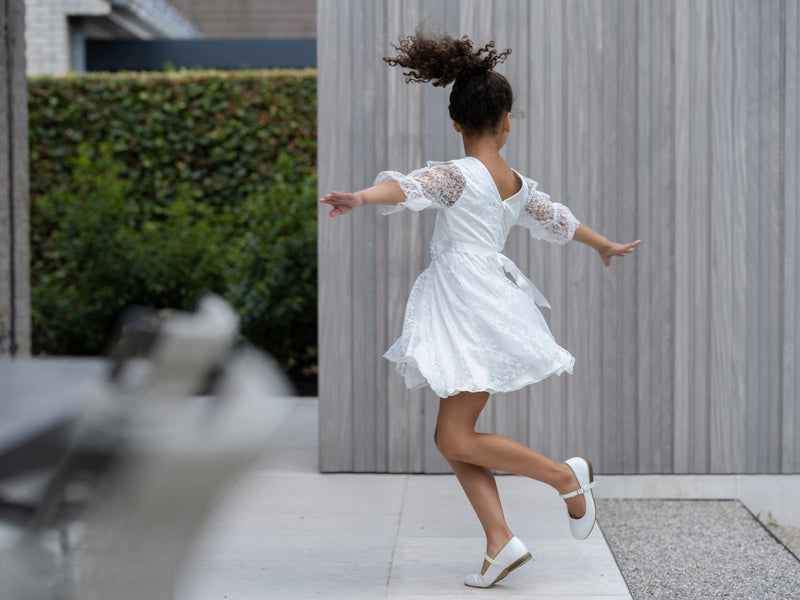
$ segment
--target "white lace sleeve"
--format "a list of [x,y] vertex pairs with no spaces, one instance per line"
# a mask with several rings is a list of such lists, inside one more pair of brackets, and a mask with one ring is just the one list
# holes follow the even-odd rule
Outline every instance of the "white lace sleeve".
[[379,173],[375,180],[374,185],[389,180],[394,180],[399,184],[406,197],[405,201],[393,206],[387,206],[381,207],[382,214],[386,215],[406,209],[418,211],[428,208],[434,208],[441,209],[450,207],[459,199],[465,186],[465,179],[459,168],[451,163],[429,163],[428,167],[415,170],[407,175],[394,171],[384,171]]
[[562,204],[551,202],[549,195],[537,190],[537,182],[524,177],[525,183],[528,187],[528,198],[518,218],[516,224],[529,229],[532,237],[559,244],[563,244],[571,240],[580,223],[568,208]]

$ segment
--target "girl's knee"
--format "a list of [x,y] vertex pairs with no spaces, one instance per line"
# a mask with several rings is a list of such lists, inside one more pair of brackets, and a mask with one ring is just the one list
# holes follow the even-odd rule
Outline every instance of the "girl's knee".
[[460,432],[445,429],[441,431],[437,428],[434,434],[434,440],[438,449],[443,456],[449,459],[466,462],[469,445],[469,436]]

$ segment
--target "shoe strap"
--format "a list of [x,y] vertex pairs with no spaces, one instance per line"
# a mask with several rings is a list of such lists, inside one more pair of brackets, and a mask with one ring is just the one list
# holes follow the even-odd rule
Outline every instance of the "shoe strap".
[[587,492],[597,484],[593,481],[582,487],[572,492],[567,493],[563,494],[559,494],[560,498],[564,499],[568,499],[583,494]]
[[497,568],[505,569],[506,565],[497,561],[489,556],[488,554],[485,554],[484,557],[487,562],[492,566],[499,567]]

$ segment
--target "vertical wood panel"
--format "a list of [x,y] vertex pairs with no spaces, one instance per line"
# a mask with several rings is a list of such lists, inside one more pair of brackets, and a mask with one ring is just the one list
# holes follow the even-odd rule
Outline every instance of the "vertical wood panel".
[[[388,273],[388,288],[387,325],[391,344],[401,334],[405,304],[397,299],[406,297],[408,276],[410,270],[408,249],[409,245],[405,235],[410,215],[402,214],[388,218],[387,236],[389,261],[386,266]],[[388,99],[387,106],[388,128],[388,164],[378,168],[405,171],[410,169],[407,158],[408,146],[418,141],[413,138],[413,132],[406,121],[412,88],[405,86],[401,77],[395,72],[388,79]],[[388,472],[403,472],[409,470],[408,441],[408,395],[401,377],[391,367],[388,376]],[[396,42],[400,36],[407,34],[402,19],[404,7],[400,0],[387,2],[388,11],[389,39]],[[402,256],[405,260],[397,260]]]
[[[351,361],[341,362],[340,356],[352,356],[352,320],[351,301],[353,220],[346,219],[335,224],[327,222],[329,210],[320,205],[318,212],[320,227],[318,246],[319,284],[319,346],[320,362],[319,385],[322,392],[319,399],[320,427],[319,464],[322,471],[352,471],[354,455],[352,423],[353,374]],[[340,81],[349,79],[351,75],[348,61],[342,61],[320,70],[318,82],[320,91],[318,106],[318,132],[321,148],[332,148],[336,145],[348,145],[352,139],[349,86],[341,86]],[[318,49],[319,56],[347,55],[351,28],[350,10],[351,2],[339,0],[320,4],[318,14],[320,26]],[[346,189],[352,185],[349,162],[338,153],[321,151],[318,155],[319,182],[328,189]],[[341,35],[331,36],[326,34],[325,27],[333,23]],[[323,90],[337,90],[327,94]]]
[[736,0],[733,7],[732,61],[733,81],[732,122],[732,194],[729,200],[732,206],[731,217],[731,326],[731,362],[729,369],[731,384],[731,395],[728,401],[730,408],[730,445],[732,454],[729,472],[744,472],[746,463],[746,405],[747,329],[741,325],[748,320],[746,292],[748,281],[748,275],[746,270],[748,245],[741,241],[747,239],[750,208],[750,200],[742,191],[746,189],[748,168],[745,144],[747,133],[747,97],[739,91],[748,87],[747,70],[746,21],[746,5],[749,0]]
[[[618,26],[620,6],[617,0],[603,2],[602,64],[599,70],[603,74],[602,123],[602,144],[600,151],[602,185],[601,190],[602,210],[598,217],[598,228],[611,240],[623,239],[627,233],[619,229],[619,185],[617,169],[619,158],[618,131],[618,96],[619,33]],[[602,306],[600,315],[601,383],[602,413],[602,459],[597,467],[602,470],[607,465],[621,465],[623,449],[620,427],[624,411],[619,391],[623,355],[620,351],[620,328],[622,318],[620,300],[623,293],[619,286],[620,264],[615,264],[612,268],[604,269],[602,280]]]
[[738,91],[747,85],[747,48],[745,30],[745,3],[715,2],[712,6],[713,39],[712,58],[712,144],[714,148],[711,179],[712,249],[714,258],[711,269],[711,316],[712,360],[710,376],[711,442],[711,471],[716,472],[735,472],[744,470],[746,441],[744,429],[746,348],[746,330],[740,326],[745,322],[746,254],[741,240],[747,239],[747,216],[748,198],[738,191],[745,189],[747,164],[744,152],[746,135],[746,97]]
[[[800,371],[797,357],[800,247],[798,198],[798,0],[550,1],[544,0],[327,0],[319,2],[319,192],[367,186],[379,169],[412,170],[426,162],[462,156],[460,138],[451,131],[446,107],[449,90],[404,84],[398,69],[389,70],[379,59],[390,52],[389,41],[412,32],[418,23],[514,50],[500,70],[510,77],[526,119],[515,120],[506,158],[590,226],[621,242],[641,236],[645,242],[632,257],[603,270],[593,252],[574,243],[563,247],[530,240],[525,230],[512,232],[505,251],[539,285],[554,307],[546,316],[556,338],[577,357],[574,376],[553,377],[519,392],[494,397],[478,426],[514,437],[557,459],[582,452],[593,456],[601,472],[797,472],[800,468]],[[435,213],[403,214],[385,218],[367,210],[333,221],[320,209],[320,469],[330,471],[440,472],[449,470],[432,441],[438,402],[430,390],[411,393],[382,354],[401,332],[405,300],[413,282],[426,265]]]
[[[747,100],[746,109],[747,114],[745,143],[747,160],[749,167],[747,178],[747,197],[751,198],[760,194],[760,149],[759,145],[760,127],[760,66],[759,62],[760,48],[759,30],[760,12],[757,3],[748,3],[746,7],[746,18],[747,76],[750,83],[744,91]],[[749,400],[747,406],[746,470],[757,472],[763,468],[762,453],[758,439],[762,435],[763,409],[757,401]],[[758,338],[761,319],[748,318],[746,323],[747,335],[747,365],[746,376],[747,398],[754,399],[760,397],[758,373],[761,369],[761,351],[758,347]],[[760,313],[759,296],[759,287],[761,283],[759,260],[762,245],[755,243],[747,254],[746,270],[748,274],[748,284],[746,288],[746,308],[748,316]],[[761,230],[760,219],[761,205],[758,211],[750,212],[750,225],[753,239],[760,241]]]
[[636,177],[635,190],[638,198],[648,198],[647,202],[637,202],[636,235],[648,241],[636,261],[637,326],[638,370],[636,377],[636,388],[638,396],[637,424],[639,435],[639,443],[637,447],[638,469],[644,472],[654,472],[650,440],[657,438],[655,420],[657,411],[654,385],[657,372],[651,371],[657,340],[653,339],[651,328],[655,298],[659,291],[654,285],[659,279],[652,276],[664,267],[659,262],[659,246],[656,232],[652,228],[652,216],[658,209],[657,204],[660,199],[653,197],[651,181],[653,176],[652,151],[652,104],[653,73],[651,67],[653,48],[652,24],[654,0],[638,2],[636,83]]
[[[586,342],[586,365],[579,375],[585,383],[583,396],[576,398],[575,406],[581,407],[581,415],[574,430],[585,428],[587,422],[594,424],[581,437],[582,445],[576,445],[575,449],[601,461],[602,449],[602,333],[603,307],[602,282],[606,275],[605,270],[597,254],[590,249],[572,244],[581,250],[587,264],[587,279],[582,283],[583,293],[575,294],[582,299],[582,310],[588,315]],[[602,214],[603,149],[603,37],[602,4],[590,1],[582,7],[585,21],[587,49],[586,61],[587,77],[587,95],[586,99],[587,125],[586,168],[588,177],[584,208],[587,224],[603,232]]]
[[711,472],[724,472],[731,467],[732,450],[730,432],[731,418],[729,401],[732,395],[732,385],[730,369],[732,360],[732,306],[731,235],[732,231],[733,161],[734,142],[732,126],[733,77],[731,59],[733,40],[733,5],[729,2],[713,0],[711,6],[712,35],[711,62],[711,102],[714,109],[711,115],[711,142],[713,149],[711,171],[711,236],[712,254],[719,258],[711,262],[711,335],[710,398]]
[[[592,226],[589,197],[591,168],[589,146],[589,75],[588,54],[589,18],[584,4],[576,0],[567,0],[565,21],[566,39],[565,63],[566,113],[565,133],[566,165],[576,165],[567,175],[564,201],[580,219]],[[553,305],[556,311],[565,311],[567,320],[566,334],[563,339],[576,357],[576,368],[579,363],[583,375],[571,377],[567,382],[566,409],[566,445],[577,453],[587,454],[583,437],[590,432],[581,424],[587,422],[585,415],[590,406],[587,397],[590,392],[590,375],[586,372],[592,368],[591,351],[588,342],[591,328],[589,315],[585,301],[586,294],[570,293],[580,286],[585,288],[588,284],[591,268],[595,266],[589,259],[593,258],[580,247],[567,247],[568,262],[566,281],[568,288],[565,304]]]
[[688,441],[690,461],[689,472],[701,473],[708,472],[710,465],[709,440],[709,395],[708,366],[710,362],[709,337],[710,284],[709,267],[711,259],[710,248],[709,181],[711,148],[710,131],[710,94],[708,81],[710,77],[710,10],[707,0],[692,3],[693,10],[692,29],[690,37],[695,66],[691,74],[690,112],[690,166],[689,201],[692,208],[691,227],[684,238],[686,243],[691,245],[694,268],[689,275],[691,288],[690,295],[692,316],[689,323],[691,344],[689,349],[691,364],[690,387],[691,416],[689,424]]
[[[352,339],[353,355],[364,358],[353,362],[353,423],[354,471],[361,472],[375,470],[375,448],[376,444],[375,405],[373,394],[376,356],[374,350],[374,275],[374,238],[371,234],[375,223],[375,211],[358,211],[351,217],[355,225],[353,233],[352,278],[353,318]],[[372,123],[366,119],[354,118],[352,122],[352,159],[350,163],[350,179],[358,185],[367,185],[367,180],[373,172],[375,166],[368,149],[373,129]],[[354,115],[363,115],[369,113],[374,91],[374,81],[368,69],[356,68],[350,63],[352,88],[360,91],[352,95],[352,110]],[[352,26],[355,34],[351,39],[349,54],[356,56],[364,54],[370,48],[374,29],[370,17],[370,5],[352,13]]]
[[[637,30],[639,2],[632,7],[628,3],[619,15],[619,42],[617,79],[619,87],[619,102],[617,114],[619,145],[619,162],[616,168],[620,183],[617,208],[622,239],[635,239],[643,237],[637,226],[637,218],[639,199],[636,189],[638,156],[636,135],[637,69],[638,39]],[[620,270],[622,295],[620,299],[620,306],[623,317],[620,329],[620,341],[617,351],[622,353],[625,358],[620,370],[621,384],[618,392],[622,406],[622,418],[617,427],[622,441],[622,462],[614,466],[608,465],[604,468],[612,472],[633,473],[638,471],[638,449],[639,442],[637,373],[639,368],[638,335],[638,296],[636,292],[637,269],[632,265]],[[636,261],[640,260],[651,240],[644,240],[642,246],[637,252]]]
[[690,325],[693,313],[691,309],[689,281],[694,264],[692,247],[687,238],[693,216],[689,179],[691,156],[689,143],[691,130],[689,116],[692,109],[690,75],[695,61],[691,51],[692,0],[677,0],[675,5],[676,17],[675,35],[676,61],[675,67],[676,115],[674,126],[675,148],[675,228],[671,235],[674,249],[675,275],[674,365],[673,469],[677,472],[688,472],[690,468],[689,435],[693,389],[690,382],[692,359]]
[[782,362],[782,300],[780,290],[782,280],[783,204],[781,176],[782,171],[781,160],[782,118],[781,93],[783,64],[781,44],[784,36],[782,17],[783,0],[768,0],[760,4],[762,12],[761,27],[761,50],[762,96],[765,121],[762,125],[761,139],[765,140],[762,169],[762,193],[766,194],[765,221],[765,235],[762,239],[767,251],[762,257],[766,259],[764,289],[766,295],[763,315],[768,315],[763,341],[766,347],[764,380],[768,403],[768,409],[766,471],[779,472],[782,441],[781,412],[781,385],[780,366]]
[[786,25],[785,84],[785,120],[784,141],[785,163],[784,167],[785,187],[784,193],[785,205],[785,228],[784,301],[783,378],[782,402],[783,406],[783,454],[781,460],[781,470],[785,473],[800,472],[800,408],[797,401],[800,388],[800,280],[798,273],[800,269],[800,208],[797,201],[800,196],[800,187],[798,180],[800,172],[800,55],[800,12],[797,0],[787,0],[785,20]]
[[[375,311],[373,316],[375,325],[375,346],[370,349],[376,356],[374,397],[375,407],[375,471],[382,472],[388,471],[388,439],[389,417],[387,382],[390,376],[396,377],[393,366],[381,356],[394,341],[390,337],[386,313],[389,303],[387,266],[390,257],[388,253],[388,220],[375,215],[373,236],[375,252],[374,259],[374,284]],[[366,58],[371,67],[372,76],[375,82],[373,111],[370,118],[373,125],[372,141],[363,143],[371,150],[375,160],[374,167],[376,171],[388,163],[388,147],[389,143],[386,110],[388,103],[388,72],[381,58],[389,53],[386,10],[386,3],[376,2],[374,6],[374,35],[371,52]]]
[[675,116],[674,59],[674,37],[670,34],[675,25],[674,2],[659,2],[654,24],[659,32],[655,58],[658,62],[658,74],[652,94],[657,99],[655,132],[658,145],[654,153],[658,175],[653,197],[660,199],[653,229],[658,230],[660,268],[657,272],[659,284],[657,311],[651,326],[657,349],[653,368],[657,375],[656,402],[655,408],[658,421],[656,425],[657,436],[652,444],[658,448],[654,453],[655,470],[659,472],[672,472],[672,404],[674,396],[674,367],[672,349],[674,342],[673,326],[674,318],[673,294],[675,266],[671,242],[663,230],[674,231],[674,141],[671,135]]

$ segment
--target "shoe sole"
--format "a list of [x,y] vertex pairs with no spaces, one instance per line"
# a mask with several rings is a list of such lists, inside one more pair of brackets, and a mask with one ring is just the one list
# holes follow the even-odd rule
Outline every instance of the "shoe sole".
[[468,583],[467,586],[485,589],[492,586],[507,576],[511,572],[525,564],[532,559],[532,555],[530,553],[526,553],[512,563],[498,575],[498,577],[487,586],[470,586]]
[[[589,459],[585,457],[581,457],[586,463],[588,467],[589,473],[589,479],[590,483],[594,481],[593,469],[593,465]],[[596,503],[593,494],[593,490],[589,490],[589,493],[592,499],[595,510],[595,518],[591,528],[585,539],[590,536],[596,524]],[[585,493],[584,495],[584,501],[585,499]]]

